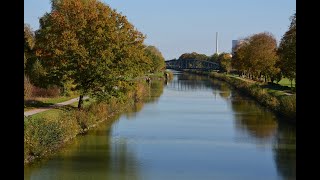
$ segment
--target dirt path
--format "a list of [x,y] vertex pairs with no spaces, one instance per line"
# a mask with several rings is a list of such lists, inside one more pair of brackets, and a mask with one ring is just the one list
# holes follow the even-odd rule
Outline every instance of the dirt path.
[[[48,106],[49,107],[42,107],[35,109],[34,109],[27,111],[24,112],[24,116],[28,116],[36,114],[42,112],[58,107],[64,106],[79,101],[79,97],[77,98],[76,98],[63,102]],[[84,100],[90,98],[86,96],[82,99]]]

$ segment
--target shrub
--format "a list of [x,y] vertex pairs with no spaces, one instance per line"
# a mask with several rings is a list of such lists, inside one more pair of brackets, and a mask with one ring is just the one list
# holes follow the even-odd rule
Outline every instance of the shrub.
[[60,94],[60,88],[56,86],[55,86],[48,88],[48,89],[36,87],[33,88],[32,96],[35,97],[58,97]]
[[281,113],[282,114],[290,118],[295,119],[296,119],[296,95],[291,95],[289,96],[284,96],[280,98],[280,104],[279,109]]
[[46,118],[36,119],[28,118],[25,122],[24,146],[25,150],[25,155],[39,156],[43,154],[50,149],[58,145],[62,142],[63,138],[63,132],[66,130],[63,128],[61,128],[60,123],[55,119]]

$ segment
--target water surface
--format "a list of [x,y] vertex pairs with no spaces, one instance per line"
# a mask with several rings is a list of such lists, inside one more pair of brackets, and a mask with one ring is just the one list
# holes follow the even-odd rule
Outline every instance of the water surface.
[[206,77],[175,72],[174,80],[163,86],[162,82],[155,82],[152,86],[152,97],[148,98],[147,102],[137,104],[113,122],[107,122],[83,136],[79,136],[59,152],[48,159],[42,160],[26,166],[24,175],[25,179],[39,180],[50,179],[122,179],[171,180],[182,179],[203,180],[210,179],[227,180],[231,179],[258,180],[269,180],[296,179],[296,131],[294,126],[283,123],[272,113],[258,105],[248,98],[242,96],[223,82],[210,79]]

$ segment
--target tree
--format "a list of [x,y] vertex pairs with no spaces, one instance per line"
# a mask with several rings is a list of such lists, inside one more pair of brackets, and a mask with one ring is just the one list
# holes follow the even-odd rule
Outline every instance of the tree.
[[147,46],[145,49],[146,56],[152,61],[151,67],[151,71],[154,72],[158,72],[165,69],[165,60],[160,51],[154,46]]
[[208,60],[208,56],[207,56],[204,54],[199,54],[195,52],[191,52],[193,53],[185,53],[180,56],[179,59],[180,60],[192,59],[199,60]]
[[248,58],[248,50],[247,50],[249,46],[249,39],[247,38],[241,40],[242,43],[237,45],[235,48],[234,53],[233,57],[232,55],[232,60],[231,64],[232,68],[236,69],[238,71],[239,75],[245,75],[247,72],[247,66],[245,66],[249,63],[247,62]]
[[261,76],[265,76],[265,82],[269,78],[277,74],[278,72],[277,68],[275,68],[275,64],[277,60],[278,57],[276,52],[277,48],[277,45],[276,40],[272,34],[267,32],[262,33],[256,34],[250,37],[249,56],[249,60],[252,66],[251,67],[251,72],[255,75],[253,76],[261,78]]
[[272,34],[267,32],[261,33],[255,34],[246,38],[242,40],[242,43],[235,48],[234,58],[233,56],[234,61],[232,64],[237,70],[253,79],[261,79],[263,76],[266,82],[269,78],[269,80],[273,81],[279,72],[279,69],[275,65],[278,58],[276,51],[277,45],[276,40]]
[[208,58],[208,61],[214,62],[218,62],[219,54],[216,53],[214,54]]
[[26,64],[29,58],[30,58],[34,55],[33,50],[35,42],[34,32],[33,31],[30,26],[30,25],[25,23],[24,26],[24,68],[26,71]]
[[220,66],[222,71],[229,73],[231,69],[231,62],[232,58],[231,54],[227,53],[221,53],[218,58],[218,62]]
[[289,29],[283,36],[280,42],[279,49],[278,47],[279,60],[277,64],[279,68],[280,68],[283,75],[291,80],[296,80],[296,12],[291,18],[291,25],[290,23]]
[[88,0],[84,1],[74,0],[51,0],[52,8],[50,13],[46,13],[40,20],[40,28],[36,33],[36,53],[44,67],[50,72],[47,77],[50,81],[61,85],[68,80],[72,80],[80,94],[78,108],[81,109],[83,96],[87,94],[100,97],[109,98],[113,96],[120,96],[124,94],[129,83],[128,79],[143,74],[150,66],[151,62],[144,54],[144,35],[135,29],[133,25],[129,23],[125,16],[121,15],[106,5],[97,0]]

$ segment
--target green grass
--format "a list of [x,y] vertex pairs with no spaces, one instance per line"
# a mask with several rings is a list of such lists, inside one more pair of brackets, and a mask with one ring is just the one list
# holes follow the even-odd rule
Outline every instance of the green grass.
[[[282,78],[280,82],[279,83],[280,85],[285,86],[291,87],[291,83],[289,79],[287,78]],[[292,86],[295,87],[295,81],[292,81]]]
[[60,108],[61,109],[53,109],[38,113],[30,116],[31,117],[35,119],[40,119],[46,117],[51,117],[53,118],[58,117],[61,112],[62,112],[64,111]]
[[75,94],[74,95],[68,96],[63,96],[52,98],[44,98],[40,97],[25,101],[25,104],[24,111],[26,111],[37,108],[41,107],[45,107],[58,103],[70,100],[71,99],[78,97],[80,95]]
[[[290,83],[289,79],[285,78],[284,78],[277,84],[271,85],[258,82],[256,82],[252,80],[244,78],[242,78],[235,74],[227,74],[226,76],[228,77],[235,78],[251,83],[256,83],[260,84],[261,87],[267,90],[268,93],[274,96],[278,97],[282,96],[286,96],[286,93],[290,93],[293,94],[295,93],[291,91],[289,87],[290,87]],[[294,85],[294,82],[293,83]]]
[[[84,100],[83,103],[83,107],[86,108],[87,107],[94,102],[95,102],[95,99],[91,98]],[[78,102],[78,101],[71,104],[67,105],[71,107],[76,107],[77,109],[78,105]]]
[[[76,109],[78,106],[78,101],[71,104],[56,108],[52,109],[42,112],[32,115],[30,117],[32,116],[32,118],[39,119],[46,117],[54,118],[59,116],[62,112],[68,111],[72,109]],[[90,98],[83,101],[83,107],[86,108],[96,100]]]

